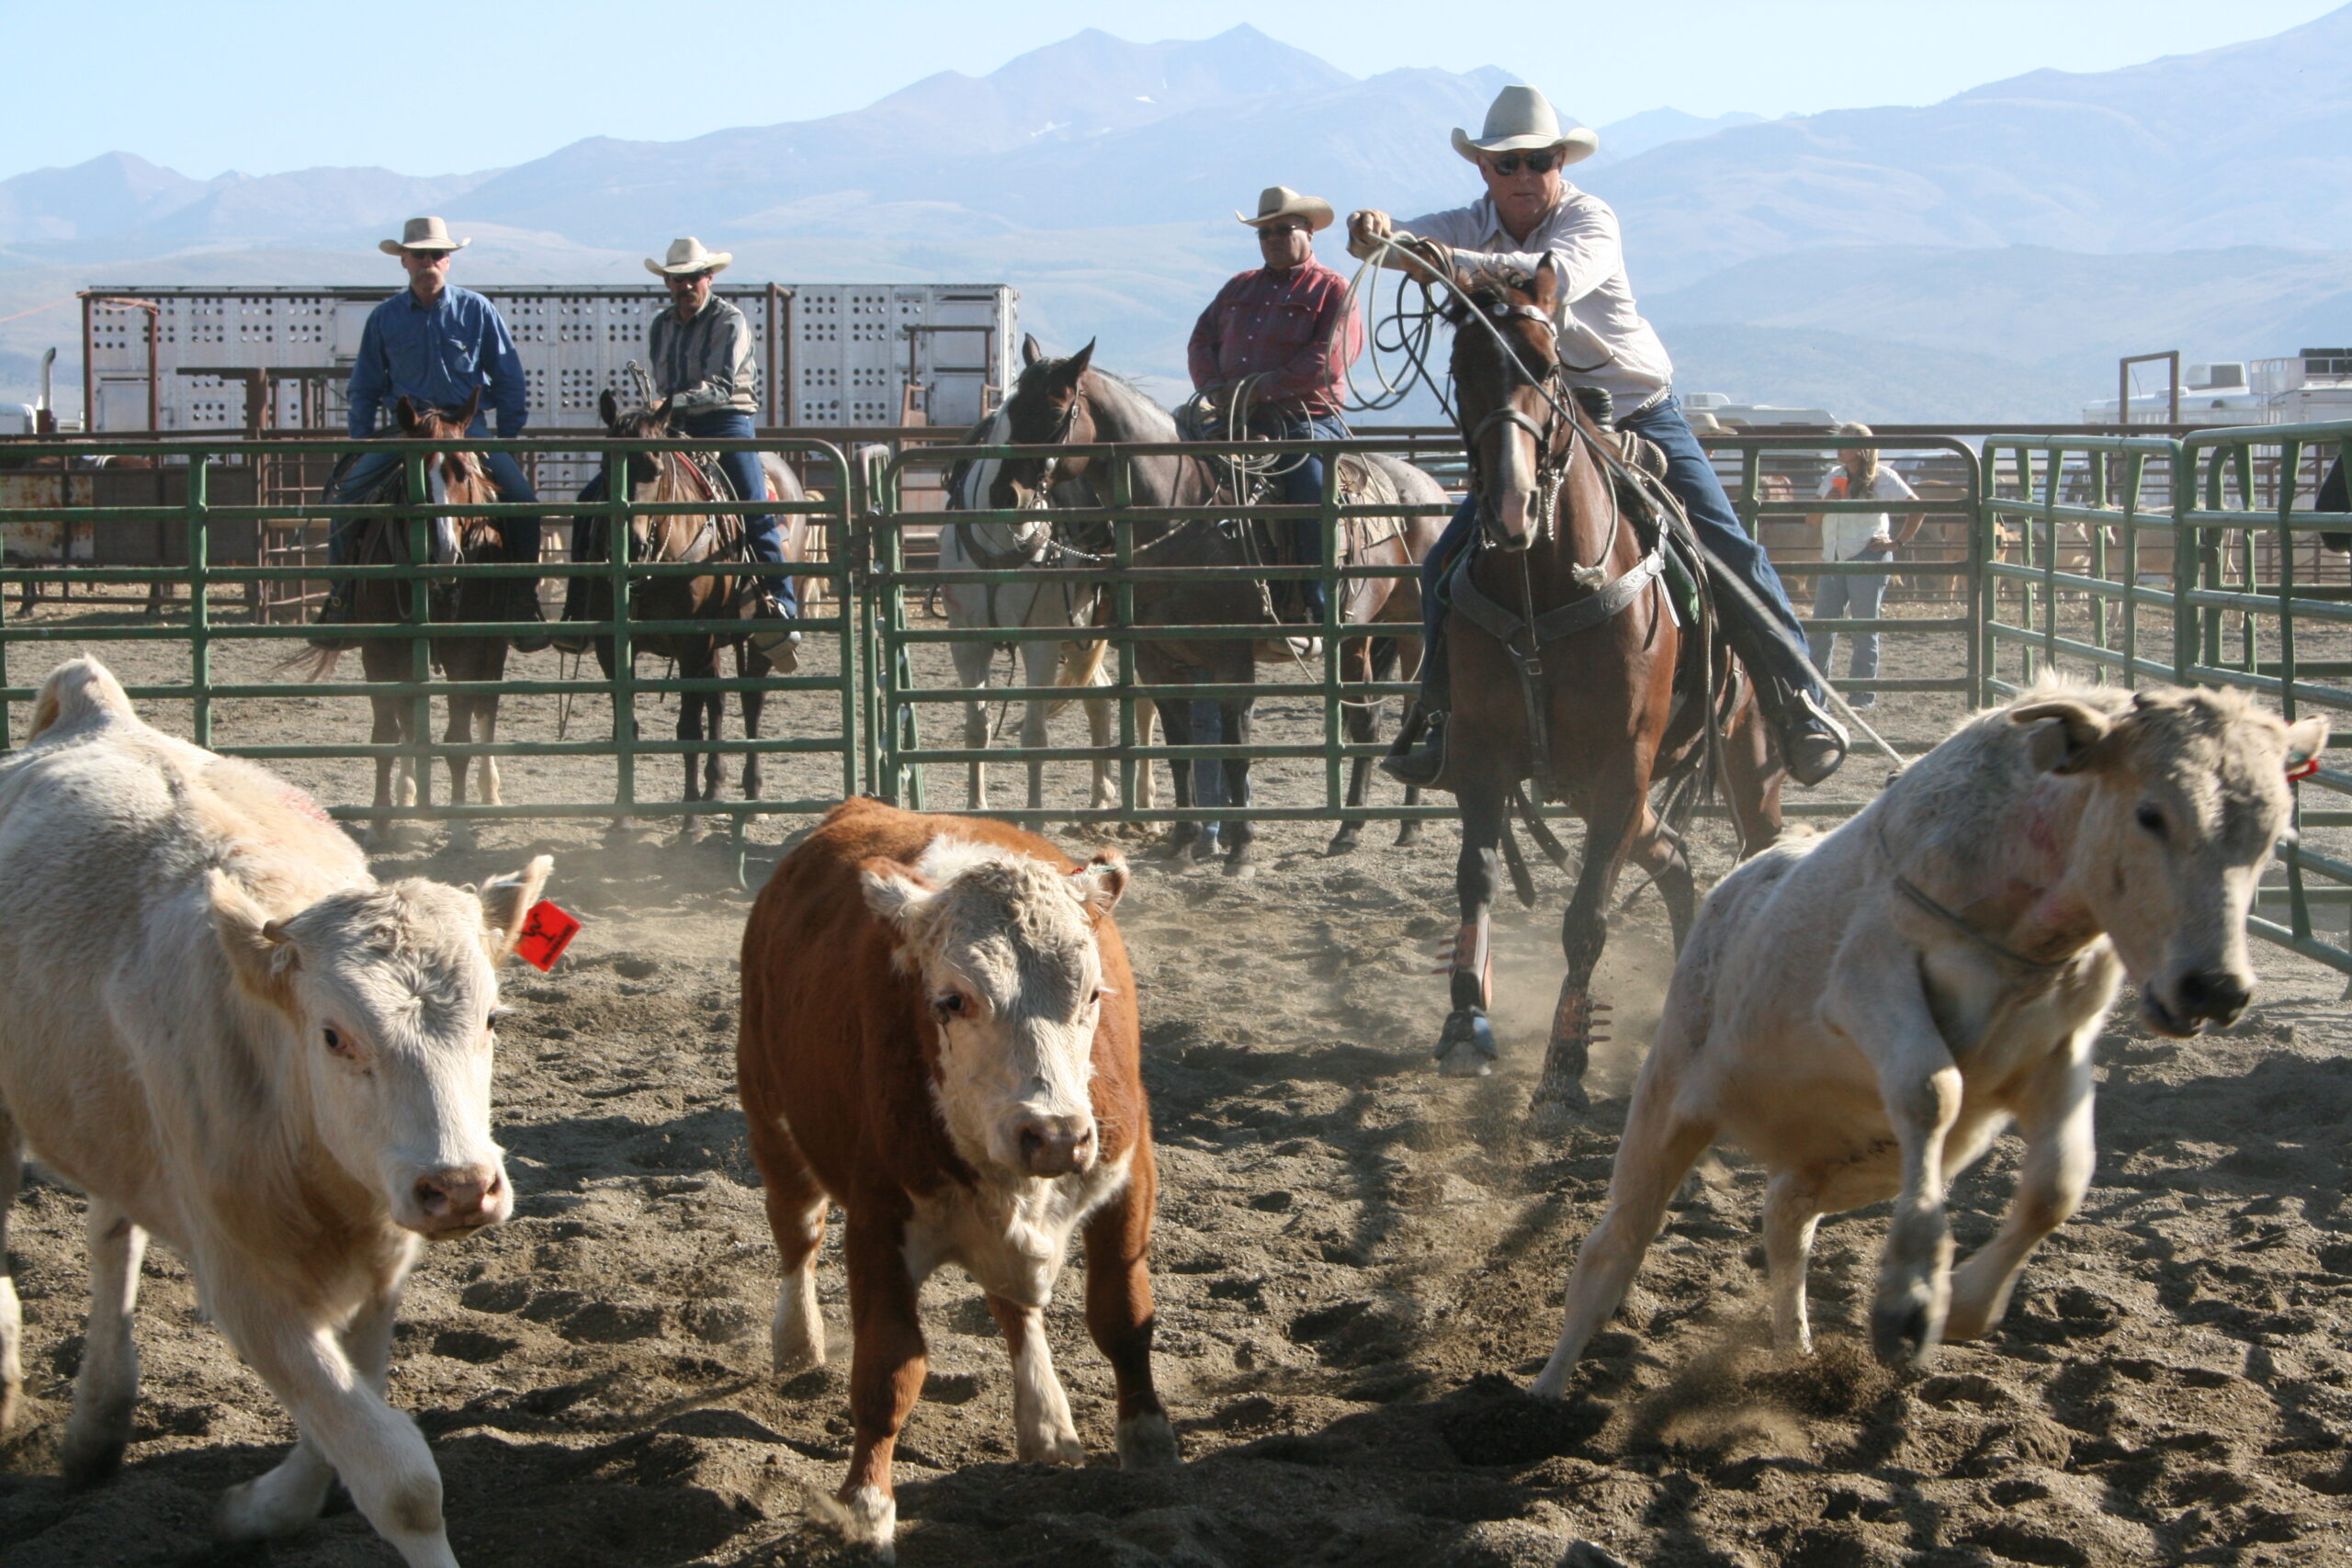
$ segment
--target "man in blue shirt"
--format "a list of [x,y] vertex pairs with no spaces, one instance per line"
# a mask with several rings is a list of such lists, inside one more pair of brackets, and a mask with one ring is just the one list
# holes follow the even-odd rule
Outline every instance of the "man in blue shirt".
[[[383,240],[379,248],[401,260],[411,279],[409,288],[375,307],[368,319],[348,389],[349,434],[357,441],[374,436],[379,412],[405,396],[416,403],[458,410],[481,391],[496,416],[499,438],[519,437],[528,421],[526,380],[511,335],[495,309],[482,295],[447,283],[451,256],[470,241],[452,240],[443,219],[428,217],[407,220],[401,241]],[[372,450],[352,459],[329,495],[332,502],[365,494],[401,460],[393,453]],[[536,493],[512,454],[483,454],[484,468],[504,502],[536,502]],[[537,518],[509,518],[497,521],[507,560],[537,561],[541,525]],[[332,528],[328,545],[330,568],[345,564],[360,524],[348,519]],[[540,620],[536,580],[515,579],[514,618]],[[342,622],[349,614],[351,583],[338,581],[318,619],[323,623]],[[516,649],[529,652],[548,645],[544,636],[515,638]],[[487,434],[487,421],[478,414],[468,434]]]

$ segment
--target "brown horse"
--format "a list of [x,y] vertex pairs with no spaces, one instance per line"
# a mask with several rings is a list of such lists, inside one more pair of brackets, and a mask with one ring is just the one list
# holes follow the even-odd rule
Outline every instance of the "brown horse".
[[[365,625],[408,621],[416,582],[365,578],[355,581],[350,620],[369,683],[399,682],[423,678],[414,639],[366,636]],[[473,577],[429,585],[423,618],[430,621],[495,622],[509,618],[510,580]],[[502,681],[509,645],[505,637],[437,637],[424,640],[428,662],[452,682]],[[445,515],[429,520],[432,564],[469,564],[504,558],[497,524],[483,516]],[[476,455],[449,449],[428,457],[425,472],[433,503],[450,506],[497,502],[498,494]],[[365,523],[353,542],[350,565],[411,564],[409,519],[397,513]],[[461,409],[443,410],[401,399],[395,411],[401,430],[413,440],[450,441],[463,438],[476,413],[479,392]],[[449,697],[445,743],[494,742],[500,697],[494,692]],[[372,694],[372,743],[417,746],[420,705],[412,697]],[[411,756],[377,756],[374,807],[414,806],[418,792]],[[471,756],[448,756],[452,805],[467,804]],[[503,804],[495,757],[481,757],[481,799],[488,805]],[[365,837],[370,849],[398,843],[408,836],[381,818],[373,818]],[[460,817],[448,823],[448,847],[466,850],[474,840],[470,823]],[[384,495],[397,504],[408,501],[405,465],[390,479]],[[342,649],[319,652],[311,665],[313,679],[333,671]]]
[[[1023,446],[1182,441],[1173,417],[1121,378],[1091,368],[1092,344],[1068,358],[1050,358],[1031,337],[1023,342],[1024,370],[1002,410],[1011,441]],[[1262,583],[1240,574],[1216,580],[1137,581],[1132,591],[1136,625],[1271,626],[1277,624]],[[1287,660],[1282,641],[1195,639],[1137,643],[1136,673],[1148,684],[1251,684],[1259,659]],[[1132,557],[1139,568],[1262,567],[1265,558],[1249,531],[1201,518],[1132,525]],[[1229,466],[1210,456],[1179,453],[1126,458],[1131,502],[1139,507],[1208,507],[1235,502]],[[1087,456],[1007,458],[999,468],[991,502],[1001,507],[1034,505],[1049,490],[1084,481],[1105,506],[1112,488]],[[1440,531],[1434,518],[1359,519],[1343,531],[1338,559],[1342,567],[1419,561]],[[1178,807],[1250,804],[1250,764],[1246,758],[1200,763],[1172,761],[1170,769]],[[1219,731],[1196,736],[1194,705],[1167,694],[1158,700],[1160,725],[1170,745],[1249,743],[1252,704],[1250,698],[1215,698]],[[1227,837],[1227,871],[1239,875],[1254,868],[1253,825],[1245,818],[1230,823],[1180,823],[1170,840],[1177,851],[1211,860]],[[1401,579],[1348,580],[1340,604],[1348,619],[1402,622],[1419,614],[1417,599],[1396,593]],[[1443,501],[1435,480],[1398,460],[1376,455],[1371,460],[1408,504]],[[1367,706],[1350,713],[1349,739],[1371,741],[1372,712]],[[1331,845],[1332,853],[1355,848],[1357,824],[1344,824]],[[1382,660],[1342,648],[1342,667],[1378,668]],[[1361,804],[1366,758],[1351,782],[1349,804]]]
[[[634,620],[708,622],[709,632],[632,636],[631,655],[651,653],[675,660],[681,679],[715,679],[720,648],[732,647],[738,677],[764,678],[776,663],[750,641],[754,626],[741,516],[690,511],[630,516],[628,558],[633,563],[710,563],[717,570],[705,575],[666,574],[637,580],[630,587],[630,615]],[[628,460],[629,499],[634,502],[721,502],[737,500],[723,488],[724,480],[680,451],[632,454]],[[628,440],[662,440],[673,437],[669,404],[623,411],[609,389],[601,398],[599,411],[609,434]],[[676,738],[685,742],[721,738],[725,694],[690,691],[680,694]],[[684,801],[717,800],[722,771],[719,751],[683,752]],[[584,619],[611,620],[614,592],[608,577],[590,577],[583,608]],[[746,738],[760,739],[765,693],[755,686],[739,693]],[[799,501],[805,496],[796,478],[782,464],[765,464],[767,482],[778,501]],[[762,787],[761,752],[746,751],[741,783],[745,798],[758,799]],[[615,641],[610,636],[594,639],[598,663],[608,682],[616,671]],[[577,532],[589,542],[581,559],[610,558],[599,526]],[[584,502],[609,494],[609,468],[581,492]],[[680,839],[693,839],[700,830],[700,818],[681,818]],[[616,735],[622,722],[635,724],[634,714],[615,714]]]
[[1571,806],[1589,831],[1561,931],[1566,966],[1536,1101],[1580,1104],[1596,1008],[1589,987],[1605,942],[1609,901],[1628,857],[1648,871],[1668,905],[1678,948],[1696,909],[1695,883],[1678,835],[1652,805],[1651,787],[1716,758],[1744,854],[1778,838],[1780,771],[1747,690],[1737,682],[1723,645],[1681,623],[1660,554],[1660,535],[1676,525],[1662,493],[1622,460],[1616,438],[1596,427],[1570,396],[1554,333],[1557,277],[1547,261],[1527,288],[1483,287],[1456,307],[1451,368],[1481,526],[1459,574],[1453,576],[1447,630],[1453,696],[1445,784],[1455,792],[1464,833],[1457,874],[1462,921],[1451,968],[1452,1009],[1437,1050],[1443,1073],[1483,1077],[1497,1053],[1490,1027],[1489,920],[1509,807],[1526,779]]

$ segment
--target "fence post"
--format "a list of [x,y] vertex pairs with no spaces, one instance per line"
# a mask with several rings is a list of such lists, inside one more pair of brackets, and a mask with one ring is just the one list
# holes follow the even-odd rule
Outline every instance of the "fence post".
[[186,576],[191,597],[190,646],[190,671],[193,689],[192,736],[195,745],[209,749],[211,745],[211,677],[208,591],[209,547],[209,479],[210,454],[200,449],[190,454],[186,495],[187,567]]
[[1340,695],[1340,641],[1339,633],[1345,581],[1339,571],[1340,546],[1344,531],[1336,513],[1339,502],[1340,455],[1336,447],[1327,455],[1317,524],[1323,538],[1318,573],[1324,583],[1321,637],[1323,655],[1321,675],[1324,719],[1327,807],[1338,818],[1345,803],[1340,749],[1344,739],[1343,706]]
[[[412,451],[403,457],[411,507],[406,518],[409,549],[405,580],[409,590],[406,615],[409,680],[421,686],[430,679],[430,644],[420,629],[429,623],[432,593],[430,539],[431,521],[435,514],[428,486],[427,454]],[[415,820],[424,820],[431,801],[432,719],[430,696],[420,691],[410,699],[413,739],[410,761]],[[438,451],[428,456],[437,461]]]
[[[1132,524],[1114,517],[1110,525],[1116,577],[1114,588],[1114,626],[1124,634],[1135,626],[1135,605],[1131,573],[1134,564]],[[1118,703],[1121,806],[1126,813],[1137,810],[1136,697],[1125,694]],[[1124,512],[1132,507],[1132,479],[1126,460],[1115,453],[1107,462],[1111,478],[1111,502],[1114,511]],[[1124,635],[1115,643],[1120,687],[1130,692],[1136,682],[1134,642]],[[1167,729],[1163,720],[1159,728],[1164,743]]]
[[629,455],[614,448],[605,453],[606,571],[611,592],[613,666],[611,696],[616,767],[616,824],[628,821],[635,805],[634,767],[637,729],[634,712],[635,681],[629,578],[631,494]]

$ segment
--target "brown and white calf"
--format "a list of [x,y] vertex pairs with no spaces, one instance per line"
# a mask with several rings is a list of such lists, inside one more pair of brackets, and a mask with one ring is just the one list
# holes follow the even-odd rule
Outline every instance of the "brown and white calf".
[[[2093,1168],[2091,1049],[2122,976],[2132,978],[2147,1024],[2177,1036],[2236,1019],[2252,993],[2245,922],[2256,887],[2290,814],[2290,778],[2327,743],[2323,720],[2287,724],[2231,692],[2045,687],[1971,720],[1834,833],[1759,854],[1727,876],[1705,903],[1674,973],[1657,1036],[1634,1089],[1604,1216],[1582,1247],[1568,1284],[1564,1330],[1535,1391],[1557,1395],[1587,1342],[1617,1308],[1680,1179],[1718,1137],[1745,1146],[1769,1171],[1763,1224],[1776,1338],[1785,1348],[1807,1349],[1804,1266],[1820,1215],[1896,1199],[1874,1298],[1871,1332],[1881,1356],[1925,1360],[1940,1339],[1981,1337],[2000,1320],[2027,1257],[2078,1204]],[[2013,1119],[2027,1146],[2013,1203],[1999,1232],[1954,1274],[1943,1191]]]
[[844,803],[782,861],[757,899],[744,936],[739,1081],[784,1273],[771,1334],[776,1370],[789,1372],[825,1359],[813,1268],[830,1198],[846,1211],[843,1245],[854,1337],[850,1382],[855,1441],[847,1478],[825,1511],[849,1539],[889,1552],[895,1528],[891,1452],[925,1380],[926,1348],[917,1313],[920,1285],[942,1263],[956,1261],[981,1286],[1012,1354],[1017,1450],[1023,1461],[1082,1463],[1084,1451],[1051,1363],[1042,1319],[1073,1233],[1084,1229],[1088,1327],[1116,1378],[1118,1457],[1125,1468],[1176,1462],[1176,1441],[1151,1381],[1152,1298],[1147,1261],[1156,1189],[1133,978],[1112,910],[1128,881],[1125,862],[1109,851],[1080,865],[1035,835],[988,819],[918,816],[863,798]]
[[[143,1246],[152,1233],[187,1259],[203,1308],[295,1417],[300,1439],[279,1466],[226,1494],[218,1524],[233,1540],[285,1534],[316,1517],[338,1473],[362,1513],[416,1568],[453,1568],[436,1468],[417,1426],[383,1398],[401,1285],[426,1238],[462,1235],[504,1219],[512,1201],[489,1121],[496,963],[510,951],[549,867],[547,858],[476,893],[419,879],[379,886],[353,842],[305,795],[263,771],[163,735],[141,722],[112,674],[86,658],[59,667],[40,690],[28,744],[0,762],[0,1218],[16,1194],[25,1151],[86,1193],[92,1307],[62,1457],[69,1479],[92,1479],[114,1466],[130,1437],[139,1371],[131,1328]],[[13,1416],[20,1396],[20,1312],[12,1283],[0,1272],[0,1413]]]

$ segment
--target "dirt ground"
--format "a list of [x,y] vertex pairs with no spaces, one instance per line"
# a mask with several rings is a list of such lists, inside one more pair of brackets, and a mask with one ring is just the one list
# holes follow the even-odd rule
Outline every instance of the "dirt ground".
[[[1401,851],[1377,825],[1354,858],[1325,858],[1326,825],[1275,826],[1255,880],[1175,870],[1142,846],[1122,922],[1136,955],[1163,1195],[1157,1243],[1159,1377],[1185,1447],[1182,1470],[1131,1478],[1111,1462],[1110,1383],[1068,1289],[1048,1319],[1092,1462],[1080,1472],[1013,1463],[1009,1369],[978,1292],[951,1269],[926,1290],[932,1377],[899,1451],[902,1560],[910,1564],[1465,1565],[2325,1564],[2350,1562],[2352,1305],[2352,1044],[2335,975],[2264,946],[2258,1006],[2230,1035],[2175,1043],[2118,1026],[2102,1044],[2098,1176],[2084,1210],[2032,1262],[2005,1327],[1915,1378],[1873,1364],[1863,1321],[1883,1209],[1826,1223],[1812,1280],[1820,1352],[1791,1364],[1763,1348],[1758,1172],[1726,1151],[1689,1182],[1618,1323],[1595,1344],[1564,1404],[1519,1393],[1552,1345],[1568,1256],[1599,1213],[1625,1100],[1671,962],[1654,897],[1617,922],[1599,985],[1618,1021],[1593,1070],[1594,1110],[1558,1132],[1532,1131],[1524,1112],[1558,972],[1564,880],[1538,863],[1539,908],[1499,912],[1500,1072],[1480,1082],[1438,1081],[1428,1058],[1445,1004],[1430,952],[1453,925],[1453,829],[1442,823]],[[471,1568],[656,1568],[833,1562],[842,1553],[803,1514],[804,1491],[837,1483],[847,1451],[843,1362],[779,1384],[765,1364],[774,1263],[732,1089],[737,945],[747,900],[708,850],[604,847],[593,824],[494,827],[475,854],[389,857],[379,872],[470,880],[545,850],[558,862],[550,894],[589,922],[555,973],[510,972],[496,1110],[520,1200],[507,1227],[430,1252],[408,1292],[391,1378],[435,1447],[456,1551]],[[136,1443],[114,1480],[72,1494],[52,1474],[80,1336],[84,1274],[77,1196],[36,1181],[10,1234],[25,1309],[28,1419],[0,1453],[0,1568],[200,1563],[331,1568],[396,1561],[345,1502],[294,1540],[235,1552],[209,1544],[212,1495],[274,1462],[289,1424],[206,1323],[178,1259],[151,1252],[139,1336],[148,1370]],[[243,704],[222,715],[223,739],[347,734],[352,705]],[[1952,1194],[1962,1248],[1992,1234],[2018,1152],[2007,1139]],[[510,797],[592,799],[584,763],[509,768]],[[1931,736],[1959,712],[1946,700],[1883,704],[1899,737]],[[347,761],[287,767],[334,800],[365,797]],[[134,678],[170,679],[159,645],[118,645],[105,653]],[[821,1293],[837,1358],[849,1343],[836,1265]],[[1271,797],[1318,785],[1313,763],[1265,769]],[[772,788],[826,793],[822,761],[802,758]],[[1895,656],[1891,675],[1950,666],[1953,644]],[[521,704],[508,733],[553,734],[550,712]],[[1859,798],[1884,771],[1858,764],[1840,791]],[[38,678],[40,650],[16,648],[13,678]],[[763,854],[800,821],[763,826]],[[808,697],[784,722],[818,728]]]

